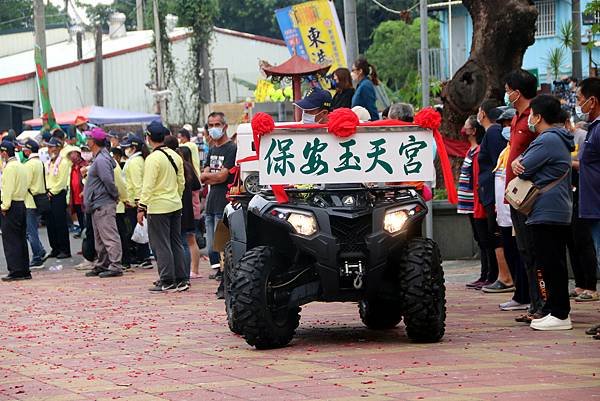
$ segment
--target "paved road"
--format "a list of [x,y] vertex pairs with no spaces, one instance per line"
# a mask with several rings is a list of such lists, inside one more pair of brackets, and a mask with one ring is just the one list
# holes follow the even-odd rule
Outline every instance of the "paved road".
[[[600,343],[584,335],[583,329],[600,319],[600,303],[575,305],[572,314],[576,329],[564,332],[534,332],[527,326],[514,322],[515,313],[498,311],[497,305],[506,299],[506,295],[487,295],[463,288],[462,282],[477,275],[477,266],[453,261],[445,267],[448,283],[448,314],[446,335],[442,343],[429,345],[411,343],[406,338],[402,323],[397,329],[377,332],[365,329],[360,322],[355,303],[311,304],[303,308],[301,324],[296,337],[288,348],[257,352],[226,328],[223,303],[214,299],[215,282],[207,279],[195,280],[190,292],[175,294],[150,294],[146,289],[156,277],[156,271],[136,271],[115,279],[85,278],[82,272],[67,268],[59,272],[34,272],[34,280],[0,285],[0,400],[182,400],[272,400],[285,401],[308,400],[529,400],[596,400],[600,394]],[[207,275],[209,266],[203,266],[203,274]]]

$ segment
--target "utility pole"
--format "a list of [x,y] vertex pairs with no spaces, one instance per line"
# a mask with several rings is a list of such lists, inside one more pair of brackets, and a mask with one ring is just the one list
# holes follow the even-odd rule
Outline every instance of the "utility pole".
[[344,6],[344,19],[345,35],[347,54],[347,58],[348,68],[351,68],[352,64],[356,61],[359,55],[357,23],[356,0],[344,0],[343,4]]
[[[45,75],[47,72],[46,46],[45,25],[45,8],[43,0],[34,0],[33,8],[34,16],[34,22],[35,44],[41,49],[42,67]],[[34,106],[34,115],[41,115],[41,108],[39,96],[35,97]]]
[[97,106],[103,106],[103,61],[102,38],[102,29],[101,25],[97,25],[95,33],[95,55],[94,64],[95,74],[94,78],[95,88],[95,102]]
[[143,4],[143,0],[136,0],[136,28],[139,32],[140,31],[144,30],[144,25]]
[[[421,51],[421,73],[422,95],[422,104],[423,108],[428,107],[430,102],[430,72],[429,59],[428,36],[428,25],[427,0],[420,0],[420,29]],[[433,205],[432,201],[427,201],[428,212],[425,221],[425,234],[427,238],[433,238]]]
[[579,80],[583,79],[582,66],[582,58],[581,23],[581,4],[580,0],[572,0],[572,25],[573,29],[572,58],[572,75]]
[[[164,90],[164,74],[162,60],[162,49],[160,39],[160,25],[158,5],[158,0],[153,0],[154,27],[154,31],[156,51],[157,82],[157,92],[160,92]],[[166,112],[166,105],[165,98],[162,94],[158,94],[156,99],[159,112],[162,121],[165,122]]]

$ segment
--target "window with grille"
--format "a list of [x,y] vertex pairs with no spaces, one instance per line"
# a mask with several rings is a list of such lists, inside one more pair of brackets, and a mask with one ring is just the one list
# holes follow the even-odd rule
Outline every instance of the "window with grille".
[[538,11],[538,17],[536,23],[536,32],[535,37],[537,38],[542,37],[555,36],[556,32],[555,4],[555,0],[539,0],[534,2]]

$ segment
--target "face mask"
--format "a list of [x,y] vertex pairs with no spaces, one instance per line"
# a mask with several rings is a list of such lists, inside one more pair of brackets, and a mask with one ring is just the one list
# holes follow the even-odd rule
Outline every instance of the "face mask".
[[331,82],[331,89],[334,90],[337,88],[337,83],[336,81],[332,79]]
[[224,133],[222,128],[218,127],[211,127],[213,128],[209,128],[209,134],[213,140],[218,140],[222,137]]
[[302,123],[305,124],[314,124],[315,122],[315,115],[310,114],[303,111],[302,116]]
[[[528,128],[530,132],[534,133],[536,132],[535,125],[536,127],[537,123],[534,124],[531,120],[531,115],[530,115],[527,122],[528,124]],[[538,122],[539,124],[539,121]]]
[[92,159],[93,155],[91,152],[82,152],[81,156],[83,160],[88,161],[90,161]]
[[351,72],[351,77],[352,81],[356,82],[358,79],[358,77],[356,73],[355,72]]
[[504,127],[502,131],[502,135],[505,140],[510,140],[510,127]]
[[511,93],[506,92],[504,97],[504,101],[506,105],[506,106],[510,106],[512,107],[516,101],[520,98],[520,93],[519,95],[514,101],[510,101],[510,96],[516,91],[509,92]]
[[575,111],[576,114],[578,118],[579,119],[585,122],[588,122],[589,120],[589,112],[587,113],[583,112],[583,106],[592,98],[588,99],[580,106],[576,106]]
[[478,113],[476,117],[476,119],[479,125],[482,125],[482,119],[480,118],[480,114]]
[[126,147],[124,151],[126,156],[129,157],[135,153],[135,149],[131,147],[128,147],[127,149]]

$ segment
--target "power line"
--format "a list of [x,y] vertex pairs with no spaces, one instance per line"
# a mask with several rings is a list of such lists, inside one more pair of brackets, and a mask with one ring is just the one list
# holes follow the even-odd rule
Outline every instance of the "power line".
[[418,6],[419,3],[418,3],[407,10],[402,10],[400,11],[392,9],[379,2],[378,0],[372,0],[373,4],[374,3],[383,9],[389,12],[400,15],[401,14],[405,13],[406,11],[410,11]]

